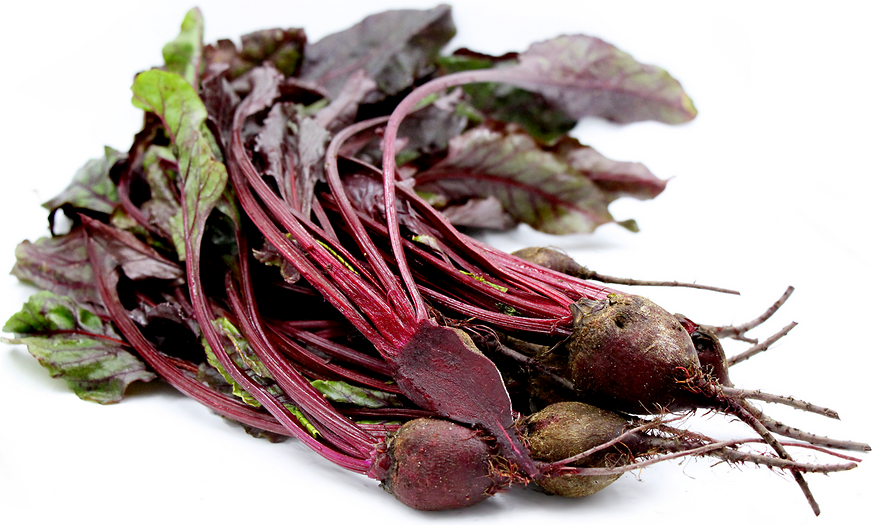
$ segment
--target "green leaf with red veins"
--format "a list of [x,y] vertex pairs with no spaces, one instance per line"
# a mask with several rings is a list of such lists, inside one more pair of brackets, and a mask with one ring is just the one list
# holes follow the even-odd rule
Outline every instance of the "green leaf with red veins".
[[356,386],[343,381],[315,380],[310,383],[329,400],[334,402],[345,403],[368,408],[399,407],[403,406],[399,398],[396,394],[388,393],[368,388]]
[[[214,138],[205,126],[207,115],[205,107],[194,89],[180,76],[165,71],[151,70],[138,75],[133,85],[133,104],[137,107],[154,113],[160,118],[172,140],[179,167],[179,182],[183,187],[180,192],[183,196],[182,208],[170,223],[190,232],[193,246],[200,246],[206,220],[220,198],[227,182],[227,172],[225,167],[216,157],[214,150]],[[181,261],[186,257],[183,249],[179,254]]]
[[176,247],[183,246],[183,238],[179,241],[173,237],[173,230],[170,224],[170,218],[180,213],[180,206],[179,199],[172,187],[176,177],[176,172],[170,166],[176,165],[176,160],[170,148],[154,145],[150,145],[143,156],[143,167],[150,192],[150,199],[142,204],[141,208],[142,212],[152,225],[159,229],[168,238],[173,239]]
[[552,234],[564,234],[590,232],[598,226],[613,220],[607,209],[607,197],[596,185],[556,155],[540,148],[528,134],[515,131],[497,131],[480,126],[452,140],[447,158],[415,177],[417,190],[445,195],[453,205],[472,198],[483,199],[492,196],[499,200],[505,210],[516,222],[524,222],[541,231]]
[[248,342],[234,325],[227,319],[222,317],[213,321],[213,324],[219,332],[230,340],[235,350],[245,369],[250,370],[259,377],[266,379],[273,379],[266,367],[260,360]]
[[417,80],[435,71],[434,62],[440,50],[456,33],[449,7],[442,5],[429,10],[393,10],[370,16],[350,29],[328,36],[306,48],[300,76],[302,80],[314,82],[324,87],[333,99],[339,93],[350,76],[362,68],[377,83],[378,88],[365,102],[375,102],[400,93],[411,86]]
[[137,357],[127,351],[128,346],[117,334],[111,324],[105,323],[91,310],[78,304],[72,299],[44,291],[33,295],[18,313],[14,314],[3,327],[4,331],[14,333],[17,338],[4,340],[9,343],[26,345],[29,351],[52,376],[64,379],[71,390],[83,399],[103,404],[114,403],[121,400],[128,385],[135,381],[150,381],[156,377]]
[[126,159],[127,155],[106,146],[103,158],[89,160],[85,165],[76,172],[70,185],[54,198],[41,205],[50,211],[49,220],[53,231],[54,214],[59,208],[66,207],[81,210],[88,210],[101,213],[111,214],[118,202],[117,188],[110,177],[111,170],[118,162]]
[[202,15],[198,8],[194,8],[187,13],[182,23],[180,34],[172,41],[166,44],[163,49],[163,55],[167,71],[180,75],[191,85],[198,89],[200,68],[203,51],[203,41],[204,23]]
[[519,65],[503,69],[504,74],[515,85],[540,94],[572,118],[595,116],[621,123],[654,120],[670,124],[682,123],[693,119],[697,113],[692,102],[679,83],[664,70],[655,66],[639,63],[628,54],[597,38],[581,35],[560,37],[533,45],[519,56]]

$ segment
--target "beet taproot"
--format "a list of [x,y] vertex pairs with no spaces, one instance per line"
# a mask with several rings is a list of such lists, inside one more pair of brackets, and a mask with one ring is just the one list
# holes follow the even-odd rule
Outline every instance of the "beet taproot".
[[485,500],[497,490],[497,484],[491,477],[491,447],[473,430],[446,420],[420,418],[405,423],[388,442],[388,453],[392,462],[382,483],[385,489],[406,505],[419,510],[447,510],[467,507]]
[[697,407],[705,404],[704,397],[691,390],[691,381],[701,374],[701,365],[694,345],[688,333],[674,316],[648,299],[634,295],[612,294],[600,301],[583,300],[571,306],[575,316],[575,329],[568,343],[570,376],[580,396],[595,405],[633,413],[655,413],[664,410],[677,410]]
[[[563,402],[553,404],[526,418],[521,425],[533,458],[545,462],[556,462],[582,453],[615,439],[623,433],[628,424],[624,418],[615,413],[581,402]],[[540,478],[535,482],[550,494],[574,498],[589,496],[605,488],[619,478],[621,474],[595,476],[568,474]],[[626,456],[613,447],[569,464],[574,467],[598,467],[609,468],[627,464]]]

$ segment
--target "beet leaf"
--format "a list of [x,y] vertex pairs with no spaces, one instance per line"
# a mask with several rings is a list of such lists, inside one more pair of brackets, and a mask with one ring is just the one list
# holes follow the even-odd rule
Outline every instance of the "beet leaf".
[[139,280],[149,278],[183,282],[184,272],[178,265],[165,258],[152,248],[128,232],[114,228],[94,220],[83,219],[86,223],[90,233],[97,243],[101,245],[108,255],[115,259],[121,267],[127,277],[133,280]]
[[[165,71],[151,70],[138,75],[133,85],[133,104],[138,108],[153,112],[160,118],[177,149],[181,190],[184,202],[182,209],[172,220],[183,226],[184,231],[189,232],[198,246],[202,237],[205,223],[211,211],[221,198],[227,179],[227,173],[223,164],[217,160],[213,149],[214,139],[205,126],[207,115],[205,107],[194,89],[180,76]],[[185,252],[179,252],[180,259],[185,259]]]
[[639,199],[650,199],[656,197],[665,189],[667,181],[658,178],[643,164],[636,162],[615,161],[606,157],[591,147],[582,145],[575,139],[566,137],[561,140],[553,150],[575,170],[583,174],[600,188],[608,197],[609,202],[620,197],[627,196]]
[[135,381],[150,381],[156,377],[138,358],[127,350],[129,346],[120,337],[110,323],[104,321],[94,312],[69,298],[44,291],[31,296],[20,311],[12,316],[3,327],[3,331],[16,334],[14,339],[3,339],[9,343],[26,345],[29,351],[52,376],[64,379],[71,390],[82,399],[104,404],[120,402],[129,384]]
[[452,140],[447,158],[416,176],[416,190],[444,195],[450,203],[460,204],[470,197],[482,199],[492,196],[499,200],[504,210],[517,222],[525,222],[545,233],[562,234],[593,231],[598,225],[613,221],[606,207],[606,196],[587,178],[552,153],[542,150],[530,136],[519,131],[504,132],[478,127]]
[[[572,130],[577,123],[577,119],[571,118],[544,98],[541,94],[506,84],[487,82],[464,85],[463,90],[469,97],[467,111],[480,121],[492,119],[507,123],[514,123],[522,126],[525,131],[542,143],[551,144]],[[450,56],[439,58],[439,65],[449,73],[479,69],[517,65],[517,54],[512,54],[508,57],[493,57],[462,50]]]
[[287,76],[297,74],[306,42],[306,36],[304,30],[295,28],[285,29],[273,28],[242,35],[241,40],[242,46],[239,50],[231,40],[223,39],[204,47],[204,56],[207,66],[215,70],[222,68],[228,69],[230,79],[235,79],[267,61],[271,62],[277,69]]
[[16,262],[11,273],[21,281],[63,296],[69,296],[79,303],[101,305],[101,300],[98,292],[93,285],[93,275],[85,245],[85,235],[84,228],[80,226],[63,236],[41,238],[32,243],[26,240],[19,244],[15,250]]
[[376,390],[352,385],[344,381],[326,380],[314,380],[311,384],[329,400],[335,402],[345,403],[368,408],[399,407],[403,406],[397,395]]
[[376,102],[386,97],[398,94],[413,85],[416,80],[435,71],[434,61],[439,51],[455,34],[455,28],[451,19],[449,6],[442,5],[429,10],[401,10],[389,11],[367,17],[363,21],[349,29],[326,37],[314,44],[307,46],[300,76],[304,80],[311,81],[323,86],[333,98],[339,93],[348,78],[359,69],[365,70],[368,76],[377,82],[378,89],[369,96],[366,102]]
[[172,41],[166,44],[163,49],[163,55],[167,71],[178,74],[196,89],[199,85],[199,79],[203,48],[203,40],[204,24],[202,15],[199,9],[194,8],[187,13],[182,23],[180,34]]
[[76,172],[70,185],[54,198],[41,205],[50,211],[49,216],[50,229],[54,232],[54,217],[57,210],[61,208],[71,210],[84,210],[106,214],[111,214],[118,201],[118,196],[115,184],[110,177],[111,170],[118,162],[126,160],[126,155],[106,146],[103,158],[89,160],[85,165]]
[[560,37],[533,45],[519,56],[519,65],[499,70],[516,85],[541,94],[552,103],[574,118],[595,116],[621,123],[651,120],[672,124],[679,124],[693,119],[697,113],[692,102],[675,79],[659,67],[639,63],[628,54],[597,38],[580,35]]

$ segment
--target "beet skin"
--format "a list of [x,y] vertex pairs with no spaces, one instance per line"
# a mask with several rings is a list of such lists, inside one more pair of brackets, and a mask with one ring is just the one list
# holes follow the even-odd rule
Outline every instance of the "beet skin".
[[[577,455],[621,436],[628,422],[617,414],[581,402],[564,402],[553,404],[525,419],[523,425],[532,456],[539,461],[554,462]],[[570,475],[547,477],[535,481],[546,491],[559,496],[576,498],[591,495],[605,488],[619,478],[621,474],[592,476]],[[626,463],[625,456],[613,448],[601,451],[570,464],[575,467],[612,467]]]
[[394,435],[388,445],[391,465],[383,482],[383,487],[403,503],[418,510],[445,510],[467,507],[482,501],[495,492],[496,485],[490,476],[491,449],[476,432],[466,427],[444,420],[422,418],[407,422]]
[[688,389],[698,378],[701,367],[696,350],[690,336],[673,315],[649,300],[639,296],[612,294],[600,301],[583,300],[572,305],[575,315],[575,330],[568,343],[571,377],[582,399],[598,406],[633,413],[656,413],[664,409],[677,410],[701,406],[706,401]]

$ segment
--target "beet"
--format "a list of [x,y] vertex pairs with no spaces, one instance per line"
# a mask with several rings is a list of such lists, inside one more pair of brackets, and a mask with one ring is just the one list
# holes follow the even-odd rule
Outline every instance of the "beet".
[[[581,402],[563,402],[553,404],[525,419],[521,426],[534,459],[545,462],[554,462],[574,456],[615,439],[622,434],[627,426],[627,421],[617,414]],[[571,474],[539,478],[535,482],[551,494],[575,498],[591,495],[603,489],[618,479],[621,474],[595,476]],[[575,467],[601,467],[608,468],[627,464],[626,456],[614,448],[597,452],[569,465]]]
[[689,389],[689,381],[701,375],[701,365],[694,345],[688,333],[674,316],[649,300],[639,296],[612,294],[605,299],[598,301],[583,300],[572,306],[575,317],[575,330],[568,343],[570,375],[580,396],[596,405],[633,413],[656,413],[664,409],[675,410],[698,407],[706,403],[704,398]]
[[[734,415],[753,428],[781,459],[793,461],[791,456],[763,422],[767,417],[739,396],[729,392],[729,381],[726,375],[726,365],[721,366],[717,347],[709,349],[705,343],[707,336],[700,342],[708,374],[704,373],[697,348],[680,320],[647,299],[631,295],[611,294],[604,299],[596,301],[583,299],[571,307],[574,314],[574,332],[569,342],[571,378],[582,398],[600,406],[633,413],[652,413],[700,408],[713,408]],[[792,474],[816,515],[821,512],[801,472],[795,469]]]
[[513,252],[512,255],[527,261],[552,270],[569,275],[587,278],[586,273],[587,269],[579,264],[571,257],[564,253],[552,248],[542,247],[526,247]]
[[418,510],[444,510],[468,507],[486,499],[496,491],[497,485],[490,476],[491,448],[474,430],[445,420],[420,418],[407,422],[394,435],[388,443],[388,453],[392,462],[383,481],[383,487],[403,503]]

